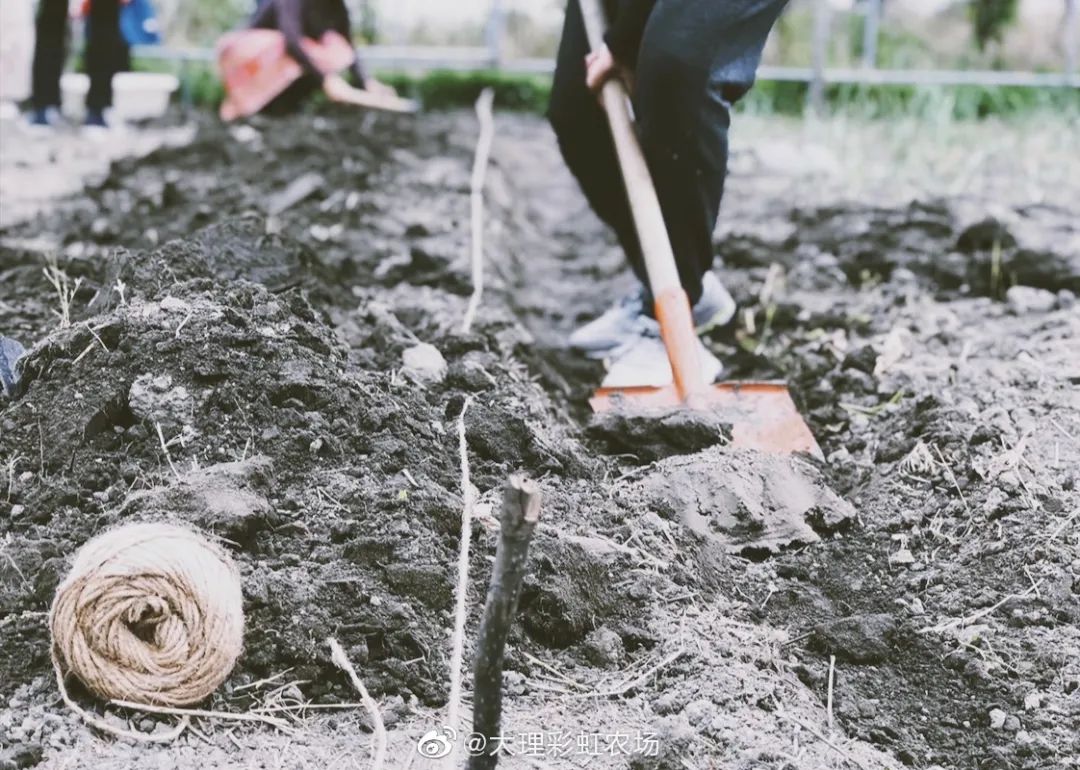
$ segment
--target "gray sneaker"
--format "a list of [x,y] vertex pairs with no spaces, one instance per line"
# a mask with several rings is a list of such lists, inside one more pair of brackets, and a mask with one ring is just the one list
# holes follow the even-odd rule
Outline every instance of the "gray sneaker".
[[[642,336],[658,337],[659,333],[658,323],[645,311],[645,288],[640,288],[618,301],[600,316],[573,332],[568,339],[570,347],[582,351],[590,358],[603,358],[617,349],[635,341]],[[710,272],[703,277],[703,294],[693,309],[693,319],[697,333],[704,333],[710,329],[728,323],[735,314],[736,306],[733,298],[714,274]]]
[[713,328],[727,324],[734,317],[736,310],[736,304],[733,298],[713,272],[709,271],[703,276],[703,294],[693,309],[693,318],[696,329],[699,334],[703,334]]
[[645,292],[642,287],[619,300],[600,316],[576,330],[568,337],[570,347],[580,350],[593,357],[601,357],[609,351],[626,343],[629,339],[640,336],[649,323],[654,325],[657,323],[646,315],[644,303]]

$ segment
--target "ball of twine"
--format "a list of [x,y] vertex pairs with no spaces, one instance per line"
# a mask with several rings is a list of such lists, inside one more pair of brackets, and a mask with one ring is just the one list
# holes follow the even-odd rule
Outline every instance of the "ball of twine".
[[53,656],[63,694],[63,675],[73,672],[94,694],[106,699],[173,707],[193,704],[209,696],[229,675],[242,649],[243,617],[241,585],[238,571],[228,552],[193,530],[165,523],[142,523],[122,526],[93,538],[79,550],[69,573],[58,588],[49,614]]

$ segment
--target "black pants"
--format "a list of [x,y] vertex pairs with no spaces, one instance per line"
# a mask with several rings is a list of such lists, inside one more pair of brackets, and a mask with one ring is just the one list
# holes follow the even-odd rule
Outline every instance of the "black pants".
[[[112,105],[112,76],[117,72],[127,68],[128,47],[119,30],[119,0],[93,0],[88,18],[85,64],[91,82],[85,103],[88,109],[101,110]],[[32,70],[32,104],[37,109],[59,106],[61,102],[60,81],[66,58],[68,0],[40,0],[36,24],[36,39]]]
[[[634,110],[639,137],[657,190],[682,283],[693,304],[701,297],[703,275],[712,267],[714,256],[712,241],[726,175],[731,105],[751,88],[766,37],[788,0],[658,0],[645,27],[635,74]],[[569,0],[548,113],[565,161],[577,178],[592,208],[615,232],[637,277],[647,286],[647,275],[605,115],[595,96],[586,88],[584,59],[589,49],[578,0]],[[618,0],[605,0],[609,12],[617,12]]]

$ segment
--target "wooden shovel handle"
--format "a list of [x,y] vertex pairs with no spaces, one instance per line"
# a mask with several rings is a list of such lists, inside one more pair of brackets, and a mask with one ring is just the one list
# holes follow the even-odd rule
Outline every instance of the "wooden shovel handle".
[[[602,86],[601,97],[608,119],[623,177],[636,229],[644,256],[651,290],[655,298],[672,288],[681,288],[675,260],[657,195],[642,151],[633,126],[629,97],[624,84],[617,78],[612,77]],[[607,20],[600,0],[579,0],[590,46],[595,51],[603,47]]]
[[378,110],[401,113],[416,113],[420,106],[415,101],[395,96],[387,96],[368,92],[361,89],[353,88],[350,92],[342,94],[334,98],[333,101]]
[[[689,302],[680,281],[673,252],[660,205],[643,152],[633,125],[629,96],[623,83],[617,78],[609,78],[602,87],[601,96],[612,134],[634,223],[641,247],[659,324],[671,366],[676,387],[684,402],[707,388],[701,371],[697,337],[694,328]],[[606,20],[601,0],[579,0],[590,46],[595,52],[603,46]]]

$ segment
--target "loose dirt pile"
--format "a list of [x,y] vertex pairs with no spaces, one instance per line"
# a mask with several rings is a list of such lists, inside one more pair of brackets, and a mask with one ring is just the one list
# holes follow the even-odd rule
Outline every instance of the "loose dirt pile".
[[[508,665],[508,732],[569,736],[569,743],[507,766],[691,767],[1063,767],[1077,755],[1077,489],[1076,316],[1068,292],[995,298],[1020,276],[1042,289],[1077,289],[1076,225],[1047,208],[1031,239],[1013,220],[965,224],[968,208],[938,202],[901,210],[847,207],[779,217],[768,199],[736,217],[747,231],[721,234],[729,279],[748,315],[710,342],[737,375],[786,374],[830,459],[828,467],[725,451],[722,430],[620,445],[610,426],[587,426],[582,397],[598,379],[594,365],[567,355],[556,343],[570,326],[605,303],[620,259],[559,166],[548,132],[537,120],[501,117],[488,193],[489,290],[472,334],[458,332],[468,295],[468,173],[475,130],[471,116],[430,116],[411,121],[331,113],[227,130],[207,121],[192,144],[113,164],[110,175],[52,216],[6,230],[0,248],[0,330],[29,347],[17,396],[0,409],[0,698],[0,761],[13,766],[272,766],[287,745],[298,763],[363,763],[363,718],[355,710],[305,723],[300,739],[257,728],[230,733],[206,723],[175,745],[153,749],[99,741],[60,710],[49,675],[45,611],[69,557],[86,539],[119,522],[167,517],[193,523],[223,537],[242,569],[247,623],[244,657],[212,706],[309,716],[302,706],[355,700],[323,642],[335,635],[383,706],[398,767],[415,758],[415,740],[438,724],[446,693],[449,628],[462,497],[456,426],[464,418],[473,482],[481,493],[469,600],[477,618],[496,538],[491,510],[505,476],[521,467],[540,479],[546,500]],[[580,732],[656,741],[657,751],[582,751]],[[829,655],[836,655],[834,727],[825,715]],[[134,716],[140,730],[167,729],[167,721]],[[41,278],[44,258],[56,267],[58,289]]]

